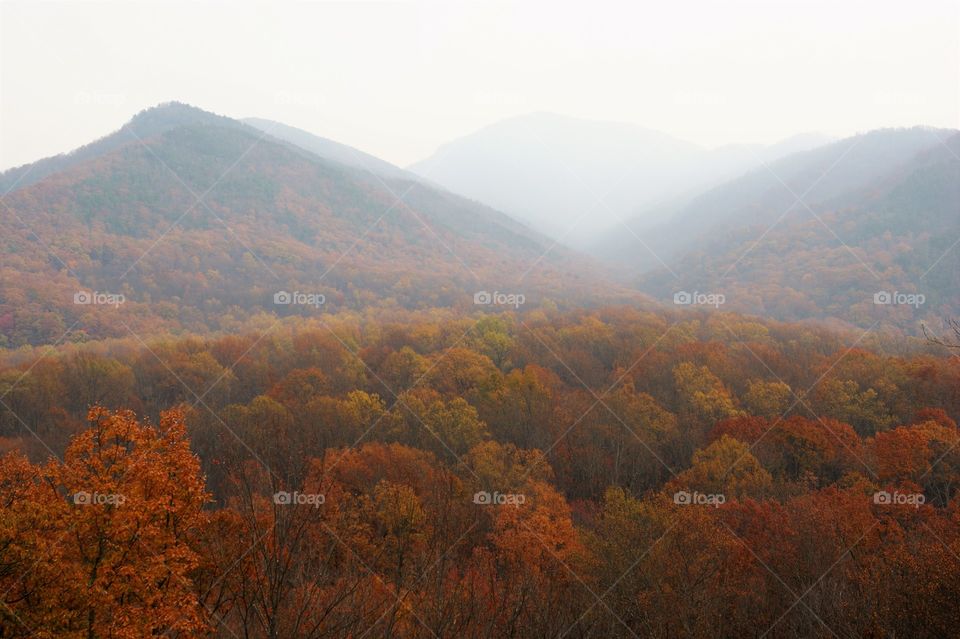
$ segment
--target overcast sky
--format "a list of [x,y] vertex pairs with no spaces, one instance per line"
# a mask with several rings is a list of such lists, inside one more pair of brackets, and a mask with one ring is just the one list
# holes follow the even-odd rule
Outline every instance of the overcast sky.
[[233,117],[258,116],[283,121],[405,165],[431,154],[438,145],[503,118],[533,111],[549,111],[587,118],[630,122],[708,146],[739,142],[769,143],[805,130],[840,135],[881,127],[915,124],[960,127],[960,0],[933,2],[685,2],[561,3],[557,2],[391,3],[272,2],[268,4],[1,1],[0,13],[0,169],[74,148],[119,127],[140,109],[175,99]]

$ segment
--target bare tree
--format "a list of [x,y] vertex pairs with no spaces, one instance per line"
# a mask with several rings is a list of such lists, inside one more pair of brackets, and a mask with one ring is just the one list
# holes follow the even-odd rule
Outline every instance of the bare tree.
[[923,331],[926,338],[930,343],[937,344],[951,349],[960,350],[960,320],[951,318],[947,320],[948,327],[953,333],[953,338],[945,338],[933,335],[928,330],[925,324],[923,326]]

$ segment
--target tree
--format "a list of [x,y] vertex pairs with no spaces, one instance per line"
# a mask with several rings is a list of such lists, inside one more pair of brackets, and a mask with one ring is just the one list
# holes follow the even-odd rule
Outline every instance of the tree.
[[756,448],[758,456],[764,464],[777,478],[792,481],[806,481],[816,486],[836,482],[845,472],[865,470],[862,462],[864,455],[862,441],[851,426],[828,417],[812,420],[799,416],[791,416],[777,424]]
[[488,579],[496,580],[488,610],[496,617],[499,626],[497,635],[508,636],[534,628],[543,636],[558,636],[576,623],[578,614],[570,602],[579,599],[583,592],[580,575],[587,575],[588,555],[570,518],[570,511],[562,496],[547,484],[531,480],[525,488],[523,505],[504,505],[487,507],[492,519],[492,529],[489,535],[493,563],[485,562],[483,552],[474,557],[483,567]]
[[488,436],[485,424],[479,418],[476,409],[460,397],[447,401],[431,397],[427,394],[406,393],[398,401],[398,405],[394,408],[397,418],[394,433],[402,442],[432,451],[443,459],[457,458]]
[[481,413],[497,439],[508,441],[524,448],[547,447],[553,441],[550,430],[555,401],[555,389],[560,386],[559,378],[550,371],[535,365],[528,365],[522,369],[514,369],[505,376],[502,384],[485,394],[480,404]]
[[736,408],[732,396],[719,379],[705,366],[696,367],[692,362],[682,362],[673,369],[676,388],[682,403],[689,414],[705,426],[741,414]]
[[619,619],[596,606],[592,610],[602,623],[602,636],[701,637],[745,637],[763,624],[746,612],[762,598],[752,587],[757,569],[751,565],[749,551],[732,536],[717,519],[717,508],[697,506],[675,506],[668,497],[639,500],[620,488],[610,487],[605,494],[595,536],[590,541],[597,558],[600,594],[610,592],[604,599]]
[[71,399],[70,407],[82,414],[95,404],[113,408],[129,405],[135,382],[134,373],[130,367],[112,358],[101,358],[85,352],[80,352],[67,360],[64,365],[63,378],[67,385],[66,396]]
[[826,379],[819,384],[814,392],[814,407],[818,409],[818,413],[851,424],[860,436],[866,437],[887,429],[894,423],[895,419],[875,389],[871,388],[861,391],[858,383],[853,380]]
[[770,474],[751,453],[747,444],[725,435],[712,443],[705,449],[699,450],[693,455],[693,465],[668,483],[666,492],[679,491],[697,492],[705,494],[723,495],[727,500],[749,496],[761,497],[769,493],[772,485],[772,478]]
[[470,341],[476,350],[489,358],[498,369],[507,370],[509,366],[509,355],[515,344],[515,340],[510,336],[508,324],[504,318],[493,315],[487,315],[478,320],[473,329]]
[[922,486],[930,499],[938,505],[947,505],[960,486],[960,434],[955,426],[947,426],[931,420],[897,428],[878,434],[867,443],[875,464],[880,481],[896,485],[911,484]]
[[783,415],[794,402],[793,393],[788,385],[780,381],[752,380],[748,384],[748,390],[744,397],[744,404],[750,414],[775,419]]
[[3,486],[19,485],[39,536],[16,534],[17,522],[25,522],[23,505],[9,500],[0,505],[6,526],[0,546],[11,563],[24,562],[23,551],[30,547],[41,559],[55,558],[56,580],[46,570],[22,583],[20,574],[6,585],[19,599],[6,602],[6,610],[36,636],[80,637],[138,637],[167,633],[195,635],[207,628],[193,591],[190,573],[198,564],[198,557],[189,542],[206,521],[202,508],[208,500],[199,472],[199,461],[190,452],[181,412],[164,412],[158,428],[139,422],[130,410],[112,413],[97,406],[89,411],[89,428],[71,442],[62,463],[54,459],[37,469],[14,457],[2,461]]
[[320,395],[329,388],[329,380],[323,372],[316,368],[294,369],[268,391],[267,395],[289,408],[301,408],[316,396]]
[[442,394],[464,397],[477,390],[492,378],[496,378],[500,373],[488,357],[466,348],[454,347],[439,353],[432,358],[431,369],[428,375],[432,387]]
[[929,342],[952,349],[960,349],[960,320],[953,318],[947,319],[947,329],[953,333],[953,338],[945,338],[938,336],[932,335],[925,324],[922,325],[922,329],[925,336]]

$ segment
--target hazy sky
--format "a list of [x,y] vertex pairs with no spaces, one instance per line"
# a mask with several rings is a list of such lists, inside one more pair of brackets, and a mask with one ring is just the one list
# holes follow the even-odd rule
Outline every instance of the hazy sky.
[[234,117],[258,116],[279,120],[358,147],[402,166],[426,156],[446,141],[508,116],[542,110],[589,118],[631,122],[709,146],[738,142],[771,142],[804,130],[843,135],[879,127],[920,124],[960,127],[960,2],[719,2],[560,2],[386,3],[354,2],[189,3],[1,1],[0,11],[0,169],[70,149],[116,129],[140,109],[175,99]]

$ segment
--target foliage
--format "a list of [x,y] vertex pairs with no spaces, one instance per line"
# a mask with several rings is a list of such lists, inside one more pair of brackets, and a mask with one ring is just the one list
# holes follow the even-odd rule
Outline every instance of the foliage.
[[[955,606],[960,594],[960,522],[955,499],[960,483],[960,361],[919,352],[898,357],[850,347],[841,335],[808,327],[759,323],[730,315],[677,325],[664,316],[615,308],[572,313],[544,312],[515,323],[510,316],[385,322],[380,320],[290,321],[259,334],[68,345],[38,354],[7,352],[0,373],[0,552],[0,635],[7,637],[153,636],[282,637],[742,637],[883,636],[956,637]],[[99,496],[86,505],[72,501],[81,492]]]

